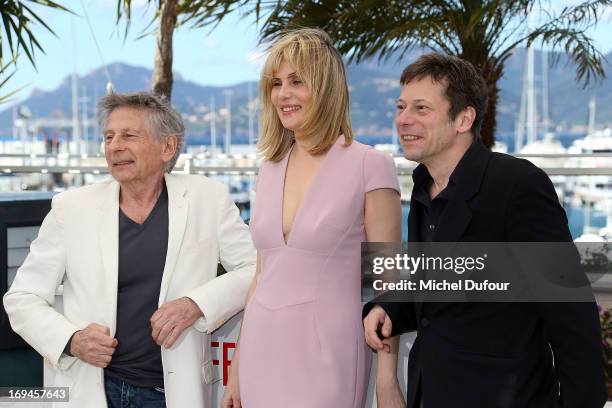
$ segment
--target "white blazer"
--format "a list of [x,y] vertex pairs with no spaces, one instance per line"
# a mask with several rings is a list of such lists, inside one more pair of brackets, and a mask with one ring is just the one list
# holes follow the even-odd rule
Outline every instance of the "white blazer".
[[[119,185],[115,180],[66,191],[53,197],[51,210],[44,219],[37,239],[32,242],[29,255],[19,269],[11,287],[4,297],[4,304],[13,329],[41,354],[55,370],[53,386],[70,386],[70,407],[107,408],[102,370],[63,353],[64,348],[73,333],[93,322],[109,327],[111,336],[115,335],[117,302]],[[162,348],[162,356],[166,402],[169,408],[212,407],[211,395],[212,365],[209,334],[233,315],[243,309],[249,285],[255,271],[256,255],[247,226],[243,223],[225,185],[202,176],[186,175],[165,175],[168,197],[169,227],[168,247],[159,297],[159,305],[186,295],[194,300],[205,314],[194,326],[186,330],[171,349]],[[63,283],[63,314],[54,309],[56,289]],[[216,278],[219,260],[228,272]]]

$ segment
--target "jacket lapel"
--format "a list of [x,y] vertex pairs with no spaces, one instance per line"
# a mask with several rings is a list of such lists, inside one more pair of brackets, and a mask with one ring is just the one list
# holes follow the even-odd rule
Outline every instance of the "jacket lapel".
[[467,202],[479,192],[491,155],[491,151],[486,148],[478,138],[468,150],[458,165],[461,171],[456,174],[456,191],[453,192],[452,197],[442,215],[439,221],[439,227],[434,236],[433,242],[456,242],[460,241],[464,233],[472,218],[472,212],[470,207]]
[[410,210],[408,216],[408,242],[417,242],[421,241],[420,235],[418,214],[420,211],[419,207],[420,203],[414,198],[415,192],[422,188],[429,178],[429,174],[424,165],[420,164],[414,169],[412,176],[413,180],[413,187],[410,202]]
[[[468,202],[471,198],[479,192],[488,163],[492,153],[477,139],[468,150],[460,161],[461,170],[457,176],[457,189],[448,203],[438,223],[439,227],[433,237],[433,242],[459,242],[472,218],[472,212]],[[409,242],[419,242],[420,233],[416,207],[420,204],[411,198],[411,209],[408,219],[408,233]],[[427,180],[427,173],[422,164],[415,169],[413,177],[414,183],[413,192]],[[415,302],[416,318],[420,319],[423,307],[423,302]],[[411,211],[414,205],[415,211]]]
[[161,305],[165,302],[169,286],[179,254],[186,226],[188,210],[188,201],[186,197],[187,190],[184,184],[175,176],[166,174],[165,178],[168,195],[168,245],[158,304]]
[[[408,216],[408,246],[410,247],[410,242],[419,242],[421,241],[418,215],[420,211],[419,205],[421,205],[414,197],[414,192],[421,188],[427,181],[428,177],[428,173],[424,165],[420,164],[413,170],[413,188],[410,203],[410,210]],[[417,319],[420,319],[423,303],[419,301],[414,302]]]
[[105,315],[108,319],[107,323],[110,329],[110,335],[114,336],[116,329],[117,295],[118,275],[118,239],[119,229],[118,225],[119,213],[119,184],[113,180],[108,184],[108,192],[100,203],[98,222],[98,239],[105,276],[106,288],[106,292]]

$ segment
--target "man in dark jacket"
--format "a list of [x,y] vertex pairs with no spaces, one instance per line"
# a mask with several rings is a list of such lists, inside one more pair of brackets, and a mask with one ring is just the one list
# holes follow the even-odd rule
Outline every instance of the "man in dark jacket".
[[[603,407],[606,397],[600,329],[595,302],[555,303],[389,303],[368,303],[363,310],[366,340],[373,349],[384,352],[386,348],[377,332],[389,337],[416,330],[418,335],[410,353],[408,373],[407,407],[443,408],[448,406],[497,408],[508,407]],[[470,63],[455,57],[428,53],[406,68],[401,77],[402,88],[397,104],[396,124],[406,158],[420,163],[413,173],[414,183],[408,225],[408,242],[571,242],[566,216],[551,182],[544,172],[527,161],[492,152],[483,145],[478,137],[487,103],[486,86],[481,76]]]

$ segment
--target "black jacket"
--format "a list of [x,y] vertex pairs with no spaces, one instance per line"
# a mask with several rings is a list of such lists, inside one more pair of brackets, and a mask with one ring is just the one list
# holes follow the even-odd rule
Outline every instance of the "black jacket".
[[[380,303],[392,320],[394,335],[416,330],[418,335],[410,353],[408,372],[407,408],[417,408],[415,401],[420,383],[425,408],[467,407],[505,408],[510,407],[564,407],[579,408],[602,407],[607,399],[605,383],[600,328],[596,305],[592,303]],[[442,242],[571,242],[566,216],[550,180],[543,171],[527,161],[491,152],[477,140],[464,155],[457,188],[440,219],[433,241]],[[420,202],[412,200],[408,223],[408,241],[418,241]],[[421,164],[414,172],[414,191],[429,179],[426,169]],[[371,302],[364,307],[364,317],[373,306]]]

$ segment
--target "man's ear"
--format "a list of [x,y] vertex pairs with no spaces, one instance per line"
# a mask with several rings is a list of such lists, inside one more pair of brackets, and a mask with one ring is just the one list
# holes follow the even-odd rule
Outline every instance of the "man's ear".
[[469,106],[458,114],[456,119],[457,129],[458,133],[464,133],[470,131],[475,120],[476,116],[476,112],[474,108]]
[[164,161],[167,162],[171,160],[174,156],[176,152],[178,145],[178,139],[176,135],[170,135],[164,138],[163,145],[162,156]]

